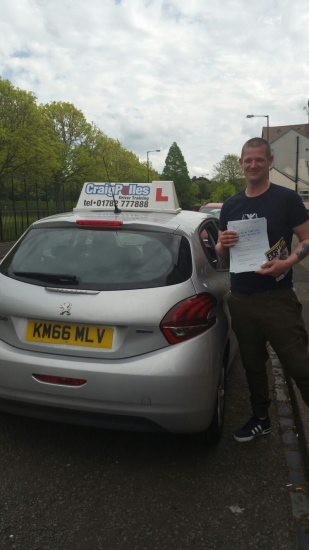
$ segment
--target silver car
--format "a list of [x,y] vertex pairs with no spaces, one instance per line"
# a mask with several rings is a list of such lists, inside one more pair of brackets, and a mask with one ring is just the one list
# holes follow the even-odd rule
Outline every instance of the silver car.
[[41,418],[111,428],[138,430],[163,430],[171,432],[198,433],[201,440],[212,443],[220,438],[223,424],[225,389],[225,374],[236,352],[236,340],[232,331],[226,302],[229,292],[228,265],[221,264],[214,247],[218,233],[218,220],[213,216],[187,211],[168,212],[90,211],[85,210],[54,216],[35,222],[0,263],[0,410]]

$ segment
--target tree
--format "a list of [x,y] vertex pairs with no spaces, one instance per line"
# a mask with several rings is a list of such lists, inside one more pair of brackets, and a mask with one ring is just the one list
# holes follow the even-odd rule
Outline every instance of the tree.
[[[209,190],[209,180],[203,176],[199,177],[193,176],[191,180],[192,182],[192,187],[194,191],[195,198],[199,201],[201,201],[205,202],[205,200],[209,198],[210,194],[211,194]],[[198,187],[198,191],[196,191],[196,186]]]
[[[94,124],[87,121],[83,113],[71,103],[53,101],[45,105],[37,105],[37,100],[34,94],[14,87],[9,81],[0,79],[0,199],[4,200],[11,195],[18,200],[23,200],[28,198],[49,197],[50,191],[55,198],[57,206],[61,207],[61,198],[71,194],[70,183],[77,189],[86,181],[147,182],[147,163],[142,161],[132,152],[124,148],[119,141],[108,137]],[[150,178],[155,181],[161,177],[150,165]],[[14,191],[12,192],[10,176],[14,176]]]
[[235,195],[236,191],[235,186],[229,183],[222,183],[224,184],[219,184],[219,185],[216,190],[212,193],[210,198],[210,202],[223,202],[228,198],[234,195]]
[[53,126],[53,136],[57,144],[57,161],[53,171],[52,178],[55,184],[55,198],[58,206],[60,202],[62,185],[69,183],[82,183],[88,179],[91,163],[91,152],[94,145],[95,129],[91,124],[87,122],[83,113],[70,103],[53,101],[53,102],[41,106],[43,114],[48,117]]
[[174,142],[171,146],[165,161],[165,165],[161,177],[162,181],[166,180],[174,182],[179,203],[182,208],[187,209],[193,205],[194,201],[194,194],[192,188],[192,183],[189,176],[187,165],[181,151],[176,142]]
[[[121,142],[112,138],[107,137],[102,131],[93,125],[93,142],[90,153],[91,163],[89,170],[88,180],[95,181],[130,182],[142,183],[147,181],[147,162],[141,162],[137,156],[132,152],[122,147]],[[156,180],[160,179],[159,175],[151,166],[150,173],[151,179]]]
[[8,80],[4,80],[0,78],[0,174],[3,182],[8,180],[7,176],[14,176],[17,185],[23,186],[23,180],[33,178],[48,177],[56,161],[56,143],[53,137],[51,124],[41,111],[36,102],[35,94],[14,87]]
[[245,179],[243,175],[243,172],[239,164],[239,157],[234,154],[229,154],[224,156],[221,162],[215,164],[213,174],[213,179],[219,183],[229,183],[234,186],[236,190],[244,189],[245,185]]
[[[90,124],[86,119],[83,113],[72,104],[61,102],[51,102],[50,104],[43,106],[43,110],[52,120],[55,134],[58,140],[59,147],[58,152],[58,166],[54,173],[57,201],[60,201],[61,184],[73,182],[81,185],[84,181],[99,181],[128,182],[133,181],[138,183],[147,181],[147,168],[146,163],[141,163],[135,154],[122,147],[120,141],[108,137],[94,124]],[[152,169],[151,176],[155,179],[159,179],[159,175]]]
[[192,192],[194,196],[195,200],[198,200],[200,196],[200,189],[198,184],[196,183],[192,183],[191,186]]

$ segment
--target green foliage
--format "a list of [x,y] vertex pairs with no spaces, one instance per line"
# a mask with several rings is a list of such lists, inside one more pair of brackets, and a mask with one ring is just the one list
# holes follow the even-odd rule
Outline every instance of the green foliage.
[[190,179],[186,162],[179,147],[175,141],[171,146],[165,161],[165,165],[161,177],[161,181],[174,181],[177,195],[180,206],[185,209],[191,207],[194,202],[194,193],[192,187],[192,183]]
[[[54,174],[54,181],[81,183],[85,181],[93,181],[134,182],[141,183],[147,181],[147,163],[139,161],[138,157],[132,152],[122,147],[120,141],[108,137],[95,125],[87,122],[82,112],[75,108],[73,104],[53,102],[43,108],[52,120],[59,144],[59,165]],[[150,166],[150,177],[155,180],[160,177]]]
[[[140,162],[138,157],[132,152],[122,147],[120,142],[106,136],[103,132],[96,128],[96,134],[95,145],[92,151],[92,172],[91,181],[98,181],[129,182],[144,183],[148,181],[147,161]],[[159,175],[152,167],[151,163],[149,163],[149,173],[150,181],[160,179]]]
[[202,181],[197,181],[196,184],[198,185],[199,191],[199,196],[200,200],[204,200],[204,201],[210,196],[209,187],[209,182],[205,180],[200,180]]
[[222,161],[218,163],[214,166],[213,177],[214,180],[221,184],[225,183],[229,183],[234,186],[236,190],[240,190],[245,188],[246,184],[242,169],[239,164],[239,157],[234,154],[228,154],[223,157]]
[[199,187],[200,192],[198,196],[199,199],[202,204],[210,200],[211,194],[215,191],[218,186],[218,182],[207,180],[197,180],[196,182]]
[[191,187],[194,197],[195,201],[199,198],[200,194],[200,189],[197,183],[193,183],[192,182]]
[[60,196],[62,184],[70,182],[78,183],[82,184],[87,178],[91,164],[91,152],[92,126],[86,120],[82,112],[73,105],[69,103],[61,102],[53,102],[41,107],[42,111],[46,117],[50,120],[53,128],[53,137],[57,145],[57,160],[52,173],[52,180],[56,182],[56,203],[60,204]]
[[228,198],[234,195],[235,195],[236,191],[235,186],[229,183],[221,183],[217,188],[211,195],[210,200],[210,202],[223,202]]
[[[14,87],[9,81],[0,78],[0,201],[12,200],[10,176],[14,176],[14,189],[15,199],[23,200],[27,186],[27,200],[39,196],[43,201],[46,194],[45,181],[53,182],[56,205],[60,206],[62,193],[66,194],[70,184],[81,186],[85,181],[148,182],[147,162],[141,162],[135,154],[122,147],[120,141],[109,138],[94,124],[87,121],[82,111],[70,103],[53,101],[45,105],[37,105],[35,94]],[[150,180],[157,180],[161,177],[150,164]]]
[[20,178],[29,177],[49,177],[56,160],[56,144],[52,135],[52,128],[50,122],[44,115],[36,103],[36,98],[32,92],[27,92],[14,87],[9,81],[0,78],[0,176],[19,174]]

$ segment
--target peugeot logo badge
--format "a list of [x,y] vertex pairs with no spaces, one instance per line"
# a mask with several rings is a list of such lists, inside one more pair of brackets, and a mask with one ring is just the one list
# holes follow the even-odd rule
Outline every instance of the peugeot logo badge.
[[60,307],[62,310],[60,314],[61,315],[62,315],[66,314],[70,316],[71,314],[71,310],[72,304],[70,302],[66,302],[62,304],[61,303]]

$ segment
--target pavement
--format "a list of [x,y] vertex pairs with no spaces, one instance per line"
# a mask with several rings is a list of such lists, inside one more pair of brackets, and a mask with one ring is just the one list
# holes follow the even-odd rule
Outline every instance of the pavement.
[[[291,379],[287,378],[288,385],[299,438],[304,460],[307,477],[309,477],[309,408],[304,404],[299,391],[295,384]],[[293,275],[294,285],[299,300],[302,304],[303,308],[302,313],[308,334],[309,332],[309,256],[293,268],[294,276]]]

